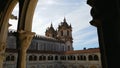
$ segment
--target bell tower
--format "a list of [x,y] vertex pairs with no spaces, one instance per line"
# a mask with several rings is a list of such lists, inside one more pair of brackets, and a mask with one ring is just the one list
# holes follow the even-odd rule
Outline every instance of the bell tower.
[[52,23],[51,22],[51,26],[46,29],[45,36],[53,38],[56,38],[57,36],[57,30],[56,32],[54,28],[53,27]]
[[58,27],[58,33],[57,38],[64,41],[67,46],[67,49],[68,51],[73,50],[73,44],[72,46],[73,41],[72,34],[72,30],[71,23],[69,26],[66,20],[66,17],[65,19],[64,17],[63,22],[62,21]]

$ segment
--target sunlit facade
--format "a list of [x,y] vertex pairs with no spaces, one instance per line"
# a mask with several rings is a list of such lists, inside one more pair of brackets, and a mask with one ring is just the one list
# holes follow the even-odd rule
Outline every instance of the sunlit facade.
[[[95,48],[79,50],[74,50],[73,47],[72,28],[71,23],[69,26],[67,23],[65,17],[62,23],[59,25],[57,30],[56,31],[52,25],[46,29],[45,36],[37,35],[34,36],[32,40],[31,44],[27,52],[27,60],[26,58],[27,64],[27,68],[101,68],[101,60],[100,55],[99,48]],[[4,63],[4,68],[16,68],[17,62],[18,53],[17,52],[17,48],[18,46],[16,44],[16,31],[11,31],[11,29],[8,33],[7,44],[6,55]]]

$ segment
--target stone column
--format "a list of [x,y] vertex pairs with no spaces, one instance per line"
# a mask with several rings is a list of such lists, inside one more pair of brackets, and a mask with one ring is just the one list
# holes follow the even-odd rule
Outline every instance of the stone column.
[[103,0],[88,0],[87,3],[92,7],[91,11],[91,15],[93,19],[93,21],[95,20],[99,20],[101,24],[101,26],[96,28],[98,29],[99,40],[100,48],[100,49],[102,56],[102,68],[118,68],[120,66],[118,62],[120,61],[120,57],[119,59],[120,56],[118,52],[120,52],[120,29],[119,31],[120,27],[120,1],[118,0],[105,0],[107,1]]
[[17,65],[18,63],[17,68],[26,68],[26,52],[29,47],[29,46],[31,43],[31,41],[32,39],[35,34],[36,33],[20,30],[22,31],[18,31],[18,41],[19,39],[18,44],[18,61]]
[[6,42],[8,34],[8,28],[10,27],[9,23],[4,23],[3,27],[2,25],[2,30],[1,31],[3,32],[0,32],[0,68],[3,68],[3,63],[5,56],[6,44]]
[[100,55],[102,68],[107,68],[107,64],[106,57],[105,47],[103,46],[105,46],[104,41],[103,33],[101,24],[103,23],[99,20],[95,19],[94,19],[89,23],[92,25],[96,27],[97,27],[97,31],[99,43],[100,47],[99,45],[101,55],[100,53]]
[[6,43],[2,42],[0,42],[0,68],[3,68],[3,62],[5,57],[5,53]]
[[32,28],[32,23],[34,11],[38,0],[19,0],[19,15],[18,26],[17,30],[18,32],[17,37],[17,41],[18,55],[17,68],[26,68],[26,52],[28,48],[35,33],[31,32]]
[[8,31],[8,26],[9,28],[8,23],[9,19],[11,15],[12,11],[17,3],[17,0],[0,0],[0,8],[3,8],[1,9],[0,10],[0,68],[3,68],[3,63],[5,56],[6,43]]

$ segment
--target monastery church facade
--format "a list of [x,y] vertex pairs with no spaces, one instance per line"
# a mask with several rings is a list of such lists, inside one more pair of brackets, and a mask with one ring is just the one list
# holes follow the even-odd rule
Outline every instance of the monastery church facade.
[[[94,48],[79,50],[74,50],[73,45],[72,28],[71,24],[68,24],[65,18],[64,17],[63,22],[60,23],[57,30],[55,30],[52,24],[47,28],[45,32],[45,36],[37,35],[34,36],[30,46],[27,52],[27,60],[26,58],[27,63],[26,68],[101,68],[101,60],[99,48]],[[6,68],[16,68],[17,62],[18,53],[17,55],[16,35],[16,31],[13,31],[9,30],[8,33],[7,44],[6,55],[3,67]]]

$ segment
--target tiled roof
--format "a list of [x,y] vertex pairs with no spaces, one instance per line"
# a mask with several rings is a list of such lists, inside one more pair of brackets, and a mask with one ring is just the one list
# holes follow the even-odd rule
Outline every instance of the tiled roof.
[[[60,40],[54,38],[48,37],[41,35],[36,34],[33,38],[33,39],[44,40],[48,41],[59,42],[64,43],[64,41]],[[15,34],[17,31],[13,29],[9,29],[8,32],[9,34],[7,35],[15,36]]]
[[99,53],[100,52],[99,48],[92,48],[92,49],[80,50],[68,51],[63,54],[76,54],[89,53]]
[[[70,51],[62,52],[52,51],[48,51],[34,50],[28,50],[27,53],[31,53],[44,54],[77,54],[90,53],[99,53],[100,52],[99,48],[93,48],[93,49],[79,50]],[[10,53],[8,52],[17,53],[17,49],[6,49],[6,52]]]

